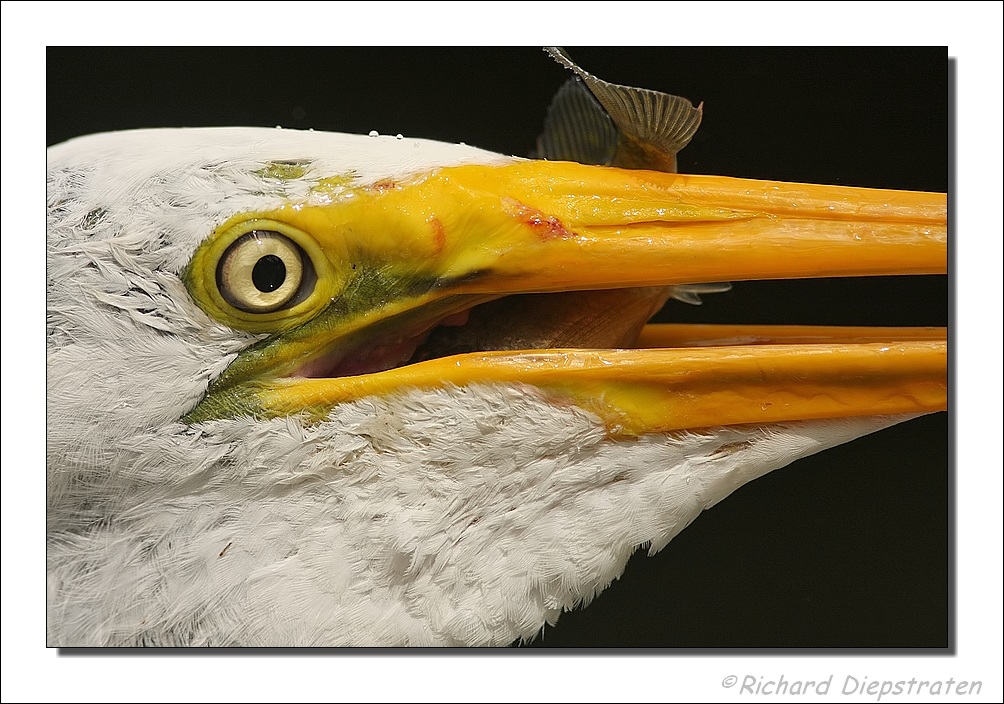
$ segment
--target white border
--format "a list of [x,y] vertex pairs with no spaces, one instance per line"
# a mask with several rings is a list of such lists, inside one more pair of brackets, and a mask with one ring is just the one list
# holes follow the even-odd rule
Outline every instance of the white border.
[[[966,701],[1002,700],[1001,431],[1002,7],[1001,3],[542,3],[78,3],[4,2],[2,6],[2,168],[3,481],[2,688],[4,701],[222,701],[242,700],[450,701],[649,700],[719,701],[733,699],[790,700],[802,697],[743,695],[720,684],[728,674],[811,679],[836,674],[829,698],[839,698],[839,683],[846,674],[890,681],[910,678],[982,680],[982,693]],[[284,15],[312,18],[298,23],[300,44],[612,44],[716,44],[946,45],[957,62],[957,190],[958,263],[957,356],[958,408],[957,657],[885,657],[553,656],[509,652],[489,657],[368,656],[302,657],[63,657],[44,647],[43,452],[44,443],[43,330],[42,202],[46,45],[219,44],[259,35]],[[934,698],[897,696],[883,701],[925,701]],[[611,24],[624,30],[611,36]]]

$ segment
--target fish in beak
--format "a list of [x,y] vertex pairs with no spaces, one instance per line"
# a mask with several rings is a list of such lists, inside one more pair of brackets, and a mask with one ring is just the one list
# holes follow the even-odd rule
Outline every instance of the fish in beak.
[[[268,336],[238,356],[186,418],[191,422],[243,414],[265,418],[302,411],[322,415],[341,402],[407,388],[478,383],[522,383],[598,414],[616,436],[723,425],[944,410],[947,403],[947,336],[944,329],[881,330],[743,328],[729,331],[644,325],[668,297],[690,297],[721,281],[946,273],[947,269],[947,198],[942,194],[812,185],[672,173],[677,155],[700,125],[701,109],[682,98],[604,82],[581,69],[560,49],[550,53],[576,74],[553,102],[536,160],[449,166],[365,182],[342,175],[320,180],[308,196],[272,210],[240,213],[219,226],[194,255],[184,277],[190,293],[211,317],[231,327]],[[303,164],[271,164],[276,179],[303,173]]]

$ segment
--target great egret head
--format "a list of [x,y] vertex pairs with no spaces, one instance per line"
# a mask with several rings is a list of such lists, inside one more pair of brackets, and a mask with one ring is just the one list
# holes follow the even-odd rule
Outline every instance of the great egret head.
[[[70,398],[75,412],[58,418],[66,432],[56,434],[50,452],[76,454],[80,466],[94,467],[93,459],[129,455],[139,434],[150,428],[143,441],[161,449],[148,455],[160,461],[145,466],[149,474],[135,473],[128,478],[137,493],[155,492],[162,497],[182,497],[192,481],[201,481],[210,464],[217,468],[221,455],[206,452],[195,465],[162,461],[207,437],[188,431],[167,438],[155,431],[176,422],[204,392],[205,381],[216,377],[259,332],[239,332],[212,319],[185,295],[182,274],[206,234],[237,211],[269,209],[260,199],[258,178],[268,180],[269,173],[256,173],[269,158],[258,155],[258,168],[241,170],[231,154],[214,169],[204,169],[205,181],[190,191],[191,182],[178,182],[174,192],[162,163],[151,175],[168,187],[163,202],[146,199],[117,213],[114,201],[98,206],[82,197],[54,205],[57,213],[85,227],[100,228],[127,215],[131,222],[141,223],[147,211],[149,227],[140,227],[131,241],[128,236],[112,247],[77,241],[64,244],[81,249],[72,266],[85,265],[73,272],[57,268],[49,274],[64,287],[85,286],[108,307],[106,317],[75,310],[73,318],[83,323],[73,332],[87,336],[102,354],[84,354],[72,362],[73,373],[88,381],[87,392]],[[231,460],[237,475],[213,471],[214,481],[242,487],[244,500],[267,489],[256,481],[277,467],[254,465],[253,458],[271,452],[270,443],[286,444],[282,452],[291,458],[320,442],[360,451],[341,436],[313,435],[283,421],[270,420],[270,427],[281,432],[250,442],[234,435],[224,440],[241,449]],[[54,484],[55,506],[78,495],[74,492],[121,479],[113,473],[99,476],[87,472],[63,474]],[[110,485],[105,505],[88,505],[81,511],[79,501],[61,518],[89,522],[119,500],[134,505],[136,495],[125,496],[120,485]],[[227,511],[220,503],[218,515],[206,516],[202,525],[194,515],[186,526],[199,531],[216,530],[222,540],[231,522],[256,518]],[[224,539],[217,549],[191,556],[187,568],[195,579],[210,561],[240,555],[239,547]],[[379,409],[366,407],[369,443],[393,443],[393,427],[382,421]],[[285,178],[289,196],[307,197],[315,181]],[[166,379],[173,379],[171,403],[151,402]],[[303,478],[302,468],[279,481],[284,491],[294,491]],[[176,524],[183,510],[168,498],[163,518]],[[160,325],[167,334],[129,337],[124,330],[155,329]],[[163,277],[129,277],[129,272],[164,272]],[[232,421],[228,429],[207,429],[198,433],[237,433]],[[90,426],[87,419],[103,416],[117,421]],[[276,163],[290,160],[284,149],[272,158]],[[268,547],[279,552],[295,549],[287,543]],[[139,165],[120,164],[116,177]],[[129,376],[107,373],[114,368],[129,369]],[[71,446],[59,446],[59,437],[73,438]],[[521,417],[534,418],[532,408],[523,408]],[[348,589],[349,585],[332,582],[331,589]],[[132,346],[111,343],[131,338]],[[205,155],[204,166],[213,164],[212,155]],[[516,427],[510,445],[521,437]],[[275,475],[270,475],[268,487],[275,487]],[[239,185],[239,198],[229,187]],[[85,425],[75,430],[74,418]],[[937,321],[911,319],[914,324]],[[137,549],[159,549],[157,544]],[[390,567],[407,570],[407,564]],[[164,221],[164,213],[176,213]],[[63,175],[72,182],[70,170]]]

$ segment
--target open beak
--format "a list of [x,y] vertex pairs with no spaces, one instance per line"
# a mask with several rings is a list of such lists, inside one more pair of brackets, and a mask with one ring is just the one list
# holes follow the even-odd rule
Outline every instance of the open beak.
[[[185,281],[206,312],[226,323],[271,336],[237,358],[188,417],[191,422],[241,412],[267,417],[303,411],[323,415],[336,404],[371,394],[472,383],[524,384],[597,413],[614,433],[632,434],[719,425],[944,410],[947,402],[947,346],[945,329],[736,328],[640,326],[654,310],[645,309],[629,340],[615,336],[619,349],[597,348],[594,337],[556,349],[490,349],[409,363],[434,327],[464,325],[473,307],[514,294],[605,290],[758,279],[945,273],[947,269],[946,195],[797,184],[616,169],[563,162],[527,161],[507,165],[447,167],[400,182],[386,180],[362,188],[338,179],[320,183],[309,200],[265,213],[245,213],[224,224],[196,254]],[[234,242],[265,229],[293,239],[312,270],[311,290],[278,311],[239,310],[221,287],[220,262]]]

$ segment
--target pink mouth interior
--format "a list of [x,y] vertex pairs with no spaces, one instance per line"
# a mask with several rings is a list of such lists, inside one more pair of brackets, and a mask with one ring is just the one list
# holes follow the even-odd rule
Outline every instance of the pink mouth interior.
[[459,312],[430,316],[422,321],[422,310],[406,315],[396,322],[392,321],[348,344],[337,344],[303,365],[289,376],[304,378],[327,378],[375,373],[431,359],[486,350],[533,350],[540,349],[633,347],[644,324],[666,301],[673,291],[670,287],[637,288],[513,295],[480,302],[475,306]]
[[469,309],[445,317],[428,325],[415,334],[400,336],[382,341],[374,340],[353,349],[335,349],[308,362],[289,375],[294,378],[330,378],[374,373],[398,367],[408,363],[419,347],[436,327],[461,327],[467,323],[470,315]]

